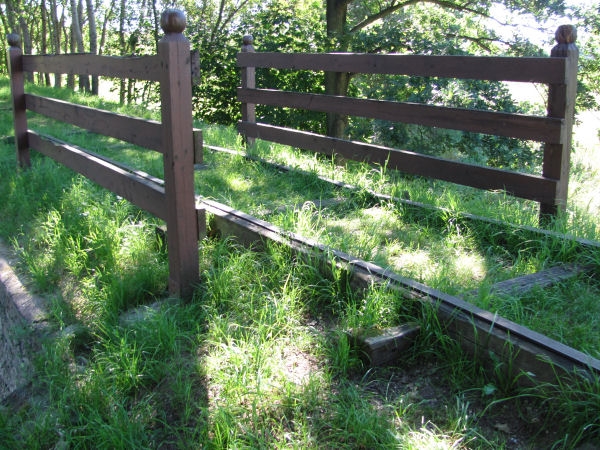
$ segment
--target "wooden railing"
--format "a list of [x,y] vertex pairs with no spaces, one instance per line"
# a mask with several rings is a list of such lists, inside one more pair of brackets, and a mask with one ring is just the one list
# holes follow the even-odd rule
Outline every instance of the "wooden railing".
[[[189,42],[183,34],[186,24],[185,16],[179,10],[166,10],[161,17],[161,26],[165,34],[159,42],[157,55],[137,57],[111,57],[86,54],[50,55],[24,55],[19,46],[19,35],[9,34],[9,60],[17,157],[20,167],[30,167],[30,149],[34,149],[83,175],[153,214],[166,222],[169,269],[169,291],[171,295],[187,298],[191,297],[194,285],[199,278],[198,242],[200,212],[196,212],[194,185],[194,155],[202,150],[202,138],[198,131],[194,134],[192,123],[192,72]],[[25,72],[104,76],[160,82],[161,122],[126,116],[26,93],[24,79]],[[137,171],[86,150],[28,129],[27,110],[161,153],[164,165],[164,180],[153,180]]]
[[[550,58],[400,55],[396,54],[291,54],[254,52],[252,36],[246,36],[237,60],[242,70],[238,99],[242,104],[242,119],[237,126],[248,142],[261,139],[325,154],[375,163],[410,174],[425,176],[482,189],[503,190],[515,196],[540,203],[540,217],[554,215],[566,207],[569,173],[571,140],[577,82],[578,49],[575,45],[576,33],[574,27],[565,24],[556,31],[557,45],[553,48]],[[547,116],[533,116],[409,103],[374,100],[256,88],[255,68],[262,68],[439,77],[499,81],[542,83],[548,86]],[[499,169],[428,156],[409,151],[355,142],[263,123],[257,123],[255,109],[257,104],[355,116],[494,135],[542,142],[544,146],[542,174],[536,175]]]

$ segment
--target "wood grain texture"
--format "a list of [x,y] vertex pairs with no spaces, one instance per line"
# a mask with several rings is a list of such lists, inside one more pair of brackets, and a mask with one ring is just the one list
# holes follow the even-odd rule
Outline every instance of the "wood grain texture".
[[313,54],[303,53],[246,52],[237,54],[237,62],[240,67],[268,67],[280,69],[325,71],[359,73],[393,74],[415,76],[430,76],[497,81],[507,81],[545,83],[563,83],[565,79],[565,61],[557,58],[531,57],[495,57],[407,55],[395,54],[358,54],[336,53]]
[[156,151],[162,152],[162,128],[159,122],[113,113],[54,99],[34,95],[25,94],[27,109],[54,119],[75,125],[93,132],[118,139]]
[[10,76],[11,96],[13,112],[13,121],[15,136],[15,146],[17,158],[17,162],[20,167],[28,167],[31,165],[27,130],[28,127],[27,122],[26,110],[23,62],[23,56],[21,48],[17,46],[18,40],[16,35],[9,35],[9,41],[11,45],[8,51],[7,60]]
[[[238,88],[238,100],[244,104],[258,104],[340,114],[435,127],[473,132],[552,143],[561,143],[564,121],[560,118],[531,116],[526,115],[428,105],[423,104],[354,98],[263,89],[248,89]],[[252,122],[254,120],[245,120],[243,115],[242,120]]]
[[27,72],[37,72],[82,75],[94,75],[152,81],[160,81],[160,60],[157,55],[122,57],[87,54],[36,55],[23,55],[23,70]]
[[559,143],[546,143],[544,150],[543,167],[542,172],[545,177],[555,178],[560,181],[557,186],[554,200],[550,202],[543,202],[540,206],[540,217],[542,218],[546,215],[554,215],[559,211],[566,211],[570,173],[570,162],[572,134],[578,83],[577,79],[579,52],[575,44],[576,34],[573,26],[560,26],[556,34],[557,44],[551,51],[551,59],[565,61],[565,80],[561,82],[556,82],[549,85],[547,105],[548,116],[564,119],[563,137]]
[[482,189],[503,190],[521,198],[537,201],[553,201],[557,181],[534,175],[514,172],[442,159],[409,151],[332,138],[317,134],[264,124],[253,124],[240,122],[237,129],[248,136],[288,145],[329,155],[337,155],[349,159],[384,165],[389,169],[395,169],[405,173],[424,176]]
[[28,137],[32,148],[77,172],[83,175],[99,185],[119,195],[163,220],[166,218],[166,209],[164,188],[142,176],[126,170],[121,166],[112,164],[104,158],[67,143],[55,139],[51,139],[29,130]]
[[160,89],[161,99],[161,112],[165,192],[167,196],[167,217],[169,272],[169,290],[172,295],[187,299],[191,299],[195,285],[199,280],[198,228],[198,219],[195,207],[194,174],[194,137],[192,119],[192,99],[191,58],[189,42],[181,33],[168,33],[159,41],[158,50],[162,72]]

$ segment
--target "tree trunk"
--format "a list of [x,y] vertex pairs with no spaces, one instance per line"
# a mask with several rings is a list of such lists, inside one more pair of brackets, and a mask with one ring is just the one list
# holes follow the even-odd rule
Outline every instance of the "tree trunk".
[[153,28],[155,43],[155,47],[158,52],[158,44],[160,37],[160,20],[161,12],[157,9],[156,0],[152,0],[152,4],[151,6],[153,18]]
[[18,14],[18,11],[15,11],[15,6],[12,1],[5,2],[6,11],[6,15],[8,26],[6,32],[9,33],[18,33],[17,26],[17,22],[16,18]]
[[[124,56],[127,50],[126,45],[125,32],[126,10],[126,0],[120,0],[119,23],[119,40],[121,55]],[[121,78],[120,81],[119,98],[120,104],[125,104],[126,94],[126,90],[127,86],[124,78]]]
[[[32,41],[28,25],[24,18],[22,14],[19,17],[19,25],[24,54],[32,54],[33,44],[32,46]],[[33,82],[33,73],[29,72],[25,75],[27,82]]]
[[[61,54],[61,42],[62,22],[63,24],[62,17],[59,21],[57,9],[57,4],[56,0],[50,0],[50,12],[52,23],[51,37],[52,43],[52,53],[57,54]],[[62,83],[61,78],[61,74],[57,73],[55,75],[54,88],[60,88]]]
[[[350,73],[342,72],[327,72],[325,75],[325,91],[326,95],[343,96],[347,95],[349,85],[351,77]],[[348,117],[337,113],[327,113],[327,132],[328,136],[339,138],[343,138],[348,124]]]
[[[73,31],[71,26],[71,32],[67,37],[69,43],[69,47],[65,50],[65,53],[75,53],[75,39]],[[67,88],[74,91],[75,89],[75,75],[72,73],[68,73],[67,76]]]
[[[72,14],[71,27],[73,43],[73,49],[78,53],[84,53],[85,51],[82,32],[81,30],[82,14],[82,5],[81,1],[71,0],[71,8]],[[79,75],[79,90],[82,92],[89,92],[89,78],[84,75]]]
[[[89,37],[90,53],[94,54],[98,54],[98,41],[93,0],[86,0],[87,13],[89,22]],[[91,93],[94,95],[98,95],[99,85],[99,79],[98,75],[93,75],[91,82]]]
[[[48,41],[47,39],[49,30],[48,27],[48,11],[46,5],[46,0],[41,0],[41,54],[48,54]],[[41,76],[43,80],[43,84],[46,86],[50,86],[50,73],[42,73]]]
[[[6,35],[10,34],[12,31],[8,25],[8,22],[3,8],[0,8],[0,22],[4,31]],[[8,56],[6,47],[2,46],[0,49],[0,57],[2,61],[7,61]],[[0,73],[4,74],[7,73],[8,65],[2,65],[0,68]]]
[[[327,35],[329,39],[330,51],[344,52],[348,50],[348,40],[345,34],[345,27],[347,19],[347,12],[349,0],[327,0],[326,21],[327,19]],[[336,72],[325,72],[325,93],[328,95],[345,96],[347,93],[351,76],[349,73]],[[342,115],[335,113],[327,113],[327,132],[329,136],[343,139],[347,125],[347,116]]]
[[110,20],[112,20],[115,7],[116,0],[110,0],[110,7],[108,12],[106,12],[102,25],[101,32],[100,41],[98,50],[98,54],[100,55],[104,54],[104,47],[106,43],[107,28]]

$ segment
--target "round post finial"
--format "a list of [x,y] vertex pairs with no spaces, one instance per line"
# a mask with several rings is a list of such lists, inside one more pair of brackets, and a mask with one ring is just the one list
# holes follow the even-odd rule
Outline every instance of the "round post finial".
[[244,35],[243,38],[243,43],[241,51],[244,52],[255,52],[253,44],[254,43],[254,39],[252,35]]
[[557,43],[551,50],[551,56],[558,57],[566,57],[572,54],[578,54],[578,50],[575,44],[577,37],[577,31],[574,25],[566,24],[568,25],[562,25],[558,27],[555,33],[555,39]]
[[555,39],[558,44],[572,44],[576,42],[577,36],[577,31],[574,25],[563,25],[559,26],[555,33]]
[[169,34],[182,33],[186,27],[186,19],[185,15],[181,10],[175,9],[167,9],[162,13],[160,23],[161,27],[165,34]]
[[20,48],[21,41],[20,39],[20,35],[14,32],[7,34],[7,38],[8,44],[12,47],[18,47]]

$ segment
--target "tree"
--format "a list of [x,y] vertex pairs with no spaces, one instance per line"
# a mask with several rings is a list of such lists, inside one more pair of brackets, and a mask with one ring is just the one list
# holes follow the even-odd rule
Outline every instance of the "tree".
[[239,73],[236,66],[236,54],[240,50],[244,26],[248,12],[260,10],[261,2],[254,0],[226,0],[210,1],[204,0],[187,6],[186,13],[188,20],[189,37],[193,48],[198,50],[202,68],[201,76],[194,87],[194,112],[196,118],[209,123],[229,124],[234,123],[239,116],[239,105],[236,101],[236,88],[239,84]]
[[[456,12],[465,13],[483,18],[490,18],[490,7],[495,3],[504,5],[512,11],[520,11],[532,13],[537,18],[541,19],[546,17],[550,14],[564,13],[564,0],[548,0],[541,2],[537,0],[500,0],[496,2],[484,0],[476,3],[459,0],[397,0],[375,1],[337,0],[326,0],[326,22],[329,51],[340,52],[357,51],[358,43],[367,41],[364,37],[365,33],[369,35],[369,28],[380,22],[393,22],[398,29],[411,29],[411,18],[397,14],[411,5],[427,3]],[[325,92],[330,95],[346,95],[352,75],[347,73],[335,73],[326,73],[325,84]],[[345,117],[331,113],[328,117],[328,135],[336,137],[343,137],[348,120]],[[373,40],[370,47],[362,49],[367,52],[375,52],[382,51],[383,47]],[[488,29],[488,36],[475,37],[486,40],[493,38],[493,33]],[[469,36],[467,29],[464,36]],[[385,40],[385,35],[380,37]]]
[[[0,19],[5,31],[5,35],[9,33],[15,33],[19,34],[23,51],[27,54],[32,52],[33,46],[33,41],[31,33],[31,27],[35,24],[38,7],[35,3],[32,4],[25,0],[11,0],[3,2],[3,5],[0,5]],[[33,81],[32,74],[27,74],[28,81]],[[6,56],[2,60],[6,62]]]
[[585,34],[585,38],[577,44],[580,48],[579,73],[579,85],[577,103],[578,110],[593,109],[598,109],[600,106],[600,6],[590,6],[587,8],[579,8],[574,11],[574,15],[578,18],[578,28],[580,28],[580,35]]
[[[325,31],[321,15],[313,13],[319,9],[320,1],[316,0],[286,1],[277,0],[263,5],[260,11],[255,11],[249,18],[252,22],[245,26],[246,31],[254,36],[257,47],[263,52],[323,52],[325,48]],[[268,69],[259,69],[256,73],[257,85],[282,90],[319,93],[323,91],[323,78],[320,72]],[[266,107],[258,104],[257,113],[263,122],[272,123],[282,126],[289,126],[320,133],[326,133],[324,113],[297,109]]]
[[[351,117],[347,133],[352,140],[368,140],[374,144],[405,149],[454,160],[467,160],[474,163],[503,168],[530,170],[539,165],[541,153],[532,145],[515,139],[379,120]],[[470,14],[450,11],[446,9],[421,3],[405,8],[398,14],[402,20],[411,19],[411,26],[409,30],[393,26],[392,22],[382,22],[363,35],[363,42],[355,44],[371,49],[376,42],[392,51],[412,51],[451,55],[486,53],[499,51],[494,43],[481,38],[485,30]],[[469,80],[435,77],[372,75],[355,75],[352,80],[352,87],[360,97],[384,100],[442,105],[450,107],[511,112],[525,112],[512,98],[510,91],[503,83],[478,80]],[[465,39],[466,30],[471,34],[466,35],[477,39]]]
[[[83,10],[81,1],[72,0],[70,1],[72,16],[71,21],[72,43],[78,53],[83,53],[85,50],[82,31],[83,16],[82,11]],[[79,87],[81,91],[89,91],[90,89],[88,76],[80,75],[79,78]]]
[[[58,9],[57,0],[50,0],[50,1],[51,31],[52,53],[57,54],[61,54],[61,37],[65,22],[65,18],[64,14],[65,8],[61,7],[62,11],[60,18],[58,14]],[[61,74],[55,74],[55,79],[54,86],[58,88],[61,86]]]
[[[94,5],[92,0],[86,0],[86,9],[88,18],[89,38],[89,49],[90,53],[94,54],[98,54],[98,40],[96,23],[95,16],[95,10]],[[99,89],[98,83],[99,85],[98,75],[93,75],[91,82],[91,93],[94,95],[98,95]]]

